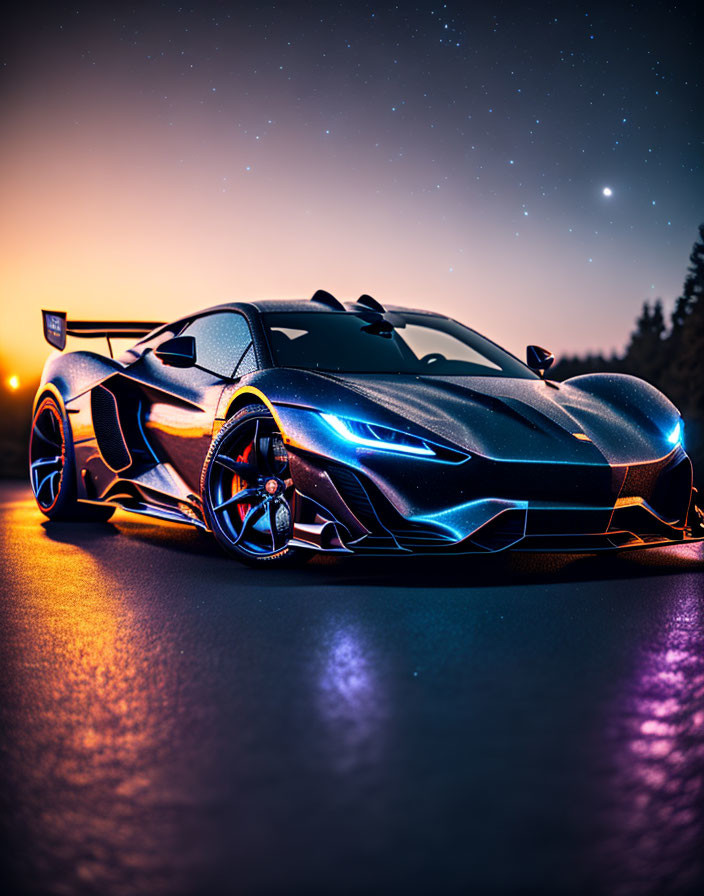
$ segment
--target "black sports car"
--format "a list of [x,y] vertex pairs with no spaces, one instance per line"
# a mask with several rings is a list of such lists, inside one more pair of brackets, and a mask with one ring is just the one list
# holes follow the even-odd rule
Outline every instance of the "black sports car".
[[[597,374],[557,383],[544,378],[553,356],[536,346],[528,346],[528,365],[471,329],[440,314],[395,307],[387,309],[367,294],[346,305],[322,290],[309,301],[233,303],[210,308],[168,324],[70,321],[63,312],[43,312],[45,337],[61,351],[68,336],[107,338],[111,358],[87,350],[54,355],[47,361],[35,402],[30,447],[30,479],[39,508],[50,518],[106,520],[117,507],[211,530],[223,548],[247,563],[288,562],[317,551],[374,554],[495,552],[506,549],[587,552],[688,542],[704,536],[680,414],[667,398],[646,382],[625,375]],[[112,338],[141,339],[121,356],[112,358]]]

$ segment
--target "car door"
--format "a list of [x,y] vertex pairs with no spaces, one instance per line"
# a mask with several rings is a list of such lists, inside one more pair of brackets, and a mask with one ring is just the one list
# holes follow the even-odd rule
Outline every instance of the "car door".
[[181,329],[179,336],[191,336],[195,339],[196,366],[182,368],[165,365],[152,350],[144,354],[139,363],[142,381],[153,385],[145,424],[149,440],[160,457],[170,462],[194,493],[198,495],[202,466],[211,442],[214,416],[222,390],[237,375],[251,371],[254,357],[250,328],[244,316],[239,312],[226,310],[209,313],[193,319]]

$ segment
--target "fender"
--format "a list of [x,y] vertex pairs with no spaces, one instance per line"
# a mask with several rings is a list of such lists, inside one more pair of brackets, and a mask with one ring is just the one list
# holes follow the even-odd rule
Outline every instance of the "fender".
[[680,417],[680,413],[676,406],[660,391],[645,380],[626,374],[598,373],[578,376],[565,380],[563,386],[572,389],[577,389],[599,399],[636,423],[655,433],[666,432],[674,427]]
[[[267,407],[278,422],[285,418],[287,408],[314,411],[323,410],[368,420],[383,425],[406,429],[409,421],[392,410],[379,408],[379,404],[339,380],[310,371],[288,370],[287,381],[283,381],[277,368],[267,368],[248,375],[241,384],[234,384],[224,389],[216,415],[217,431],[231,414],[232,404],[239,404],[244,396],[250,394]],[[302,395],[309,395],[311,400],[301,400]]]
[[225,423],[234,413],[231,409],[236,405],[244,406],[243,398],[250,395],[259,403],[264,404],[274,418],[283,435],[285,430],[275,407],[265,394],[256,386],[247,384],[232,391],[232,387],[226,387],[221,396],[213,426],[213,437],[215,437]]
[[628,410],[637,402],[645,401],[650,405],[673,415],[679,414],[678,409],[660,390],[645,380],[628,374],[606,373],[593,373],[573,377],[563,381],[565,385],[585,391],[604,399],[615,406]]
[[124,370],[124,365],[117,361],[95,353],[87,352],[76,352],[66,355],[54,355],[46,363],[32,410],[36,409],[37,398],[51,387],[64,406],[77,397],[114,374]]

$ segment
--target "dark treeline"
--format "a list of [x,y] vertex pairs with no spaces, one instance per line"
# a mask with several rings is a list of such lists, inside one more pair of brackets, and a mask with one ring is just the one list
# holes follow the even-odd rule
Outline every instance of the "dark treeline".
[[622,356],[589,355],[585,357],[563,357],[550,372],[555,379],[562,380],[585,373],[602,372],[615,372],[633,375],[644,379],[663,391],[680,410],[685,422],[685,444],[695,466],[695,474],[701,487],[704,480],[704,223],[699,228],[699,238],[693,246],[682,292],[677,299],[669,321],[665,317],[661,301],[645,302],[626,350]]

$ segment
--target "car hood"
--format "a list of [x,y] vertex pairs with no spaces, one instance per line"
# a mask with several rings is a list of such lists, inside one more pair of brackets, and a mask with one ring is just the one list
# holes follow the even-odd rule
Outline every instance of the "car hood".
[[654,460],[666,456],[672,449],[665,435],[676,411],[665,398],[648,384],[630,377],[614,378],[610,389],[607,375],[594,387],[595,377],[576,378],[574,383],[553,384],[540,380],[497,377],[459,377],[375,375],[336,375],[332,378],[343,387],[363,396],[393,413],[466,450],[500,460],[537,461],[556,461],[587,464],[624,464]]

